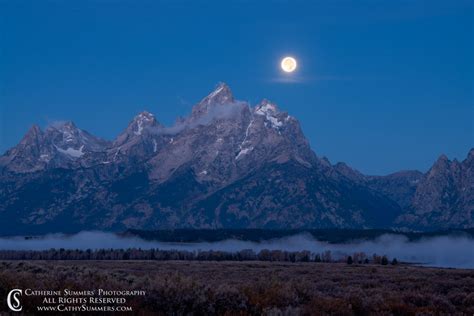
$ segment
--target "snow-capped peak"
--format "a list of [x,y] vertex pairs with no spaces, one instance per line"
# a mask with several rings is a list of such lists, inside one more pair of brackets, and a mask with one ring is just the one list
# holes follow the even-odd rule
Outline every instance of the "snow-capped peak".
[[131,125],[133,133],[138,136],[139,135],[141,135],[145,127],[152,126],[156,124],[157,124],[157,122],[153,114],[150,113],[146,111],[144,111],[135,116],[133,120]]
[[234,103],[234,98],[230,89],[228,85],[224,83],[219,83],[215,89],[207,96],[195,107],[199,108],[203,107],[207,109],[209,105],[216,104],[223,104]]
[[234,98],[230,89],[226,83],[220,83],[212,92],[193,107],[191,117],[193,118],[197,118],[207,114],[212,109],[219,106],[223,105],[236,104]]
[[209,104],[210,103],[217,101],[219,103],[230,103],[234,101],[232,93],[228,85],[224,83],[219,83],[213,92],[210,93],[203,101]]
[[134,121],[149,121],[154,120],[154,115],[151,113],[147,111],[142,111],[134,117]]
[[55,122],[48,127],[45,132],[45,138],[50,145],[58,152],[69,157],[74,159],[82,157],[87,152],[103,152],[108,145],[108,142],[98,138],[79,128],[71,121],[67,121],[65,122]]

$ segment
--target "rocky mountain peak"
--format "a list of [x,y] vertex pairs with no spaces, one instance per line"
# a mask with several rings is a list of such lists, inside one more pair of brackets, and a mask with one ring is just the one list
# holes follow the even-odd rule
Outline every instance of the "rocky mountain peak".
[[448,157],[445,155],[443,154],[438,157],[438,158],[432,166],[431,169],[431,171],[437,171],[442,170],[448,168],[450,161]]
[[86,166],[93,163],[96,159],[95,153],[103,153],[109,145],[109,142],[96,137],[80,129],[71,121],[66,122],[56,122],[48,126],[43,133],[37,125],[32,126],[23,138],[20,144],[9,150],[0,160],[0,165],[6,165],[9,170],[21,173],[27,173],[50,168],[74,168],[80,165]]
[[451,162],[446,155],[441,155],[426,174],[419,182],[412,200],[411,206],[414,211],[401,218],[410,223],[422,226],[432,225],[434,223],[440,227],[446,227],[449,225],[460,227],[467,227],[472,226],[474,219],[471,212],[474,201],[472,198],[474,188],[472,180],[472,172],[468,166],[467,159],[462,162],[460,162],[454,158]]
[[453,173],[457,173],[460,166],[460,165],[459,161],[455,159],[451,161],[446,155],[442,154],[433,165],[429,171],[428,174],[431,178],[432,177],[443,175],[447,175]]
[[163,127],[156,119],[154,115],[147,111],[142,111],[135,116],[129,124],[127,128],[118,136],[114,142],[114,146],[121,146],[130,141],[136,138],[144,137],[144,134],[149,134],[146,132],[153,129],[157,129]]
[[43,145],[49,144],[51,148],[56,149],[61,153],[67,156],[75,158],[81,157],[86,151],[100,152],[105,150],[108,145],[107,141],[98,138],[79,128],[71,121],[64,122],[56,123],[49,125],[44,134],[45,140],[45,144]]
[[34,124],[33,124],[27,132],[26,135],[35,135],[40,134],[42,133],[41,129],[38,125]]
[[157,121],[154,115],[147,111],[143,111],[136,115],[125,130],[117,137],[108,151],[107,156],[108,161],[127,161],[131,159],[145,160],[152,156],[162,146],[163,140],[160,131],[165,127]]
[[0,215],[16,229],[21,225],[26,229],[43,226],[60,228],[67,222],[81,229],[109,229],[118,230],[132,227],[146,229],[189,227],[212,228],[224,227],[311,228],[346,228],[391,227],[395,225],[418,228],[455,227],[472,227],[474,198],[474,148],[469,153],[467,159],[459,162],[442,155],[428,173],[406,171],[384,176],[367,176],[341,162],[333,166],[327,158],[318,158],[309,145],[297,119],[280,110],[275,103],[265,99],[254,107],[234,99],[228,86],[222,83],[193,108],[192,116],[179,120],[172,128],[163,128],[152,114],[145,111],[137,114],[113,143],[102,140],[76,127],[73,122],[54,123],[44,131],[33,125],[20,143],[0,157]]
[[193,108],[192,113],[192,117],[198,117],[207,114],[213,107],[235,103],[235,100],[231,91],[228,85],[224,83],[219,83],[216,88],[196,105]]
[[60,122],[55,122],[51,124],[45,129],[45,133],[47,134],[54,133],[62,133],[67,135],[68,134],[73,134],[78,132],[79,130],[74,123],[75,122],[69,121],[64,121]]
[[29,143],[32,141],[36,142],[37,141],[39,137],[41,137],[43,133],[38,125],[34,124],[36,125],[31,126],[31,127],[24,136],[20,143],[20,144],[24,144]]
[[472,148],[469,152],[467,158],[469,160],[473,160],[474,158],[474,148]]
[[449,162],[449,158],[444,154],[441,154],[438,159],[437,162],[444,163]]
[[48,126],[47,129],[66,130],[76,129],[77,128],[73,121],[61,121],[59,122],[55,122]]
[[268,113],[273,114],[274,114],[279,112],[277,105],[274,103],[273,103],[267,99],[264,99],[256,106],[255,111],[256,114],[264,115]]
[[52,124],[46,128],[45,133],[49,137],[57,138],[59,136],[57,135],[62,135],[62,140],[66,142],[72,142],[80,136],[80,131],[72,121],[68,121],[64,122],[61,122]]
[[264,98],[254,109],[254,114],[258,116],[263,116],[272,128],[277,129],[283,126],[285,121],[287,121],[290,117],[286,113],[280,112],[276,104]]
[[202,102],[211,103],[222,103],[220,104],[228,103],[232,103],[234,102],[234,98],[230,88],[229,87],[226,83],[219,83],[215,89],[215,90],[210,93]]
[[155,118],[153,114],[145,110],[137,114],[133,119],[133,121],[150,121],[155,120]]
[[133,134],[138,135],[137,136],[142,134],[144,130],[145,129],[151,127],[156,127],[160,125],[154,116],[154,115],[146,111],[143,111],[135,116],[131,123],[130,122],[129,127],[133,133]]

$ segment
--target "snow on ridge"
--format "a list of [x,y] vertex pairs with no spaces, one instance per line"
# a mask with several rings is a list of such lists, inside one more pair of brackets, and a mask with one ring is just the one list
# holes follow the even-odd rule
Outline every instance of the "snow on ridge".
[[220,87],[219,87],[208,96],[209,100],[210,99],[214,97],[222,91],[224,87],[222,84]]
[[115,153],[113,159],[113,161],[115,161],[121,149],[121,145],[120,148],[119,146]]
[[143,130],[143,120],[142,122],[141,120],[137,122],[137,131],[134,131],[134,134],[137,135],[141,135],[141,134]]
[[242,155],[246,155],[247,154],[254,149],[254,147],[251,147],[247,148],[241,149],[237,156],[235,158],[237,161]]
[[249,131],[254,121],[253,119],[252,119],[246,129],[245,136],[244,140],[242,142],[239,146],[240,151],[239,152],[237,156],[235,158],[236,160],[241,157],[241,156],[246,154],[252,150],[253,150],[253,147],[245,148],[244,148],[246,144],[249,141],[247,140],[249,133]]
[[230,93],[229,89],[225,83],[221,83],[217,88],[206,97],[204,98],[205,104],[209,105],[213,102],[215,98],[221,94],[223,94],[222,96],[222,100],[220,101],[229,102],[227,101],[232,101],[232,97]]

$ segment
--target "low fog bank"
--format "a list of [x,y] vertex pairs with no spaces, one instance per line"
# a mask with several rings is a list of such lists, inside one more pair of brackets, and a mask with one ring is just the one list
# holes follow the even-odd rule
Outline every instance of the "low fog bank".
[[47,250],[52,248],[79,249],[110,249],[131,248],[198,251],[217,250],[231,252],[247,249],[251,249],[257,252],[264,249],[274,250],[295,251],[308,250],[315,253],[319,253],[330,250],[335,258],[351,255],[355,252],[364,252],[369,256],[375,253],[379,255],[386,255],[390,258],[396,258],[400,261],[418,263],[429,266],[460,268],[474,268],[474,239],[464,236],[443,236],[427,238],[411,242],[405,236],[386,234],[373,240],[357,241],[341,244],[332,244],[316,240],[309,234],[302,234],[260,242],[255,242],[235,240],[226,240],[218,242],[176,243],[153,241],[148,241],[135,237],[122,237],[112,233],[98,232],[83,232],[73,235],[52,234],[37,238],[29,239],[22,237],[0,238],[0,250]]

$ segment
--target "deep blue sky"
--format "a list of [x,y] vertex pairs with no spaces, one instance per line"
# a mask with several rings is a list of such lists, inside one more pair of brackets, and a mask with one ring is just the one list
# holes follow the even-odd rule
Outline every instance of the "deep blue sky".
[[[451,158],[464,159],[469,149],[474,146],[474,5],[472,1],[263,1],[212,2],[208,1],[10,1],[0,0],[0,153],[14,146],[32,124],[46,125],[56,120],[72,120],[80,127],[107,139],[114,138],[137,112],[146,109],[154,113],[160,122],[170,126],[179,115],[183,116],[220,81],[228,83],[238,99],[247,100],[254,104],[263,98],[268,98],[299,119],[312,147],[319,156],[326,156],[333,162],[344,161],[365,173],[384,174],[403,169],[426,170],[441,153]],[[290,82],[283,80],[277,64],[283,55],[294,55],[299,61],[301,67]]]

